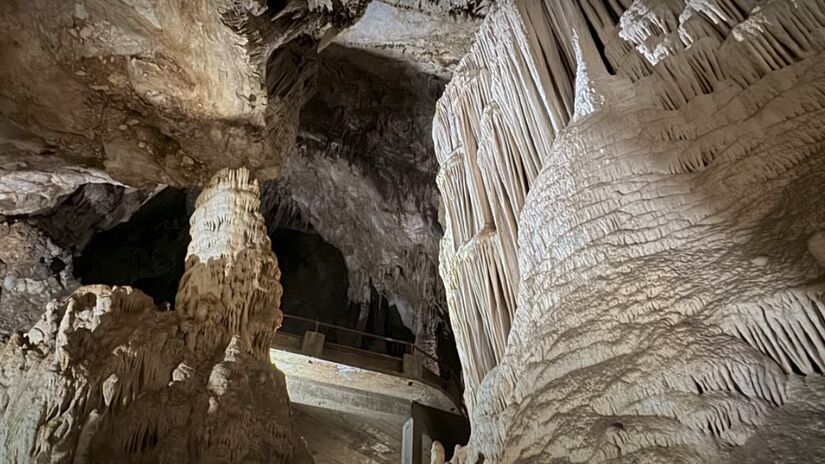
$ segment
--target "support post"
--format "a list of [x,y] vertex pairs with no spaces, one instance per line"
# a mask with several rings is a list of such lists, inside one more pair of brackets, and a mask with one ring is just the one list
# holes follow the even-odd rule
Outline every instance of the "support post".
[[307,355],[315,357],[320,357],[323,351],[325,339],[325,334],[313,331],[305,332],[302,344],[302,352]]
[[423,380],[423,364],[421,358],[412,353],[404,353],[402,362],[403,364],[403,373],[405,377],[417,380]]
[[466,417],[457,415],[412,402],[410,412],[411,418],[404,423],[402,442],[402,464],[430,464],[432,444],[437,441],[443,445],[447,459],[452,458],[452,452],[456,445],[465,445],[469,439],[469,423]]
[[422,464],[420,436],[420,431],[416,431],[415,421],[412,417],[406,421],[403,427],[402,448],[402,464]]

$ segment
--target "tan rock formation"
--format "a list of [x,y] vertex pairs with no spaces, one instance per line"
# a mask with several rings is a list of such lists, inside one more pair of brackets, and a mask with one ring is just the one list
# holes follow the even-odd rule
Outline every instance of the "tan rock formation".
[[297,134],[298,112],[312,86],[317,42],[330,30],[339,30],[358,18],[366,5],[361,2],[313,3],[224,0],[205,2],[183,2],[155,0],[53,2],[49,0],[12,0],[0,12],[0,82],[0,146],[9,148],[0,155],[0,171],[26,169],[34,153],[52,161],[36,169],[99,178],[103,171],[117,181],[135,187],[164,184],[180,186],[205,183],[219,168],[246,166],[262,178],[275,178]]
[[[260,209],[259,189],[256,181],[249,180],[249,171],[243,170],[224,170],[215,177],[197,199],[195,211],[190,219],[192,240],[188,248],[186,268],[176,299],[176,310],[192,322],[193,332],[187,331],[187,338],[192,346],[197,346],[199,337],[238,335],[245,350],[257,352],[259,359],[267,360],[270,340],[281,323],[282,314],[279,308],[282,291],[279,281],[280,273]],[[214,344],[215,340],[206,340],[207,345]],[[228,340],[218,340],[217,344],[225,344]]]
[[[488,17],[474,49],[443,100],[434,128],[449,226],[442,248],[443,268],[453,321],[463,320],[461,343],[473,410],[471,442],[453,462],[479,463],[610,462],[818,462],[824,458],[821,393],[825,390],[825,290],[819,250],[825,215],[821,191],[825,176],[825,66],[825,5],[822,1],[730,0],[684,1],[505,1]],[[517,276],[512,273],[513,231],[517,233]],[[523,203],[511,192],[529,189]],[[517,306],[505,296],[517,290]]]
[[62,302],[51,303],[43,317],[24,337],[13,336],[0,355],[0,462],[143,462],[150,463],[296,462],[303,449],[292,429],[292,418],[283,375],[269,363],[266,348],[281,319],[279,273],[258,208],[258,188],[246,170],[223,170],[216,175],[198,199],[187,266],[174,312],[161,312],[143,292],[126,287],[84,286]]

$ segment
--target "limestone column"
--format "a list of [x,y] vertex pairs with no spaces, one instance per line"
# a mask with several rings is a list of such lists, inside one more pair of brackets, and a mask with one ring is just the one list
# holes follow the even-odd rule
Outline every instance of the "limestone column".
[[188,341],[193,348],[202,342],[208,345],[225,342],[226,337],[238,335],[244,349],[250,350],[260,359],[268,359],[268,347],[276,329],[280,327],[283,315],[279,307],[283,291],[279,282],[280,272],[260,209],[260,194],[257,182],[250,181],[247,169],[231,170],[225,169],[216,174],[197,199],[195,211],[190,219],[192,239],[188,248],[185,270],[176,300],[177,311],[188,320],[187,329]]
[[145,462],[206,463],[251,462],[286,463],[300,462],[307,455],[294,431],[284,376],[268,361],[268,343],[281,321],[279,272],[259,209],[258,186],[244,169],[218,172],[199,196],[192,220],[192,240],[174,311],[162,311],[141,291],[127,287],[83,286],[64,301],[50,304],[42,318],[24,337],[13,337],[0,353],[0,462]]

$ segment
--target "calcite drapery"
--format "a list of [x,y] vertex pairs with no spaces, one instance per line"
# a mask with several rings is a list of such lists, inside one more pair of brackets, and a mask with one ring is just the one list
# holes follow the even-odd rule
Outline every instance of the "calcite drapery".
[[216,462],[297,462],[303,449],[292,430],[292,419],[283,375],[270,364],[267,353],[268,341],[280,323],[278,270],[258,208],[258,186],[244,169],[219,171],[201,195],[193,219],[191,248],[175,311],[160,312],[149,297],[128,287],[83,286],[63,302],[50,304],[42,319],[24,337],[14,336],[0,353],[0,462]]
[[[571,67],[575,64],[572,47],[560,47],[555,37],[547,34],[549,25],[540,23],[539,29],[524,25],[516,5],[506,4],[493,11],[478,33],[476,43],[461,63],[438,104],[433,126],[435,149],[441,168],[437,180],[443,196],[446,213],[445,235],[441,249],[441,274],[446,286],[451,319],[457,327],[456,337],[463,364],[466,404],[472,409],[477,388],[485,374],[501,360],[516,307],[516,291],[519,280],[517,257],[518,217],[529,189],[542,166],[541,156],[547,152],[557,132],[567,124],[573,112],[573,78]],[[540,37],[551,40],[546,49],[550,56],[537,57],[530,52]],[[525,2],[524,7],[530,7],[535,2]]]
[[[825,222],[825,210],[820,191],[825,178],[825,66],[825,1],[727,0],[689,1],[517,1],[503,3],[487,19],[486,29],[521,31],[528,39],[509,48],[496,47],[508,34],[479,35],[476,50],[489,50],[483,66],[488,69],[510,64],[514,55],[524,59],[489,87],[504,89],[507,79],[537,83],[536,93],[502,92],[495,111],[525,112],[525,132],[515,132],[509,147],[534,147],[541,171],[532,179],[518,221],[518,298],[504,352],[475,391],[470,445],[459,453],[456,462],[816,462],[823,459],[822,394],[825,389],[825,296],[817,243]],[[480,329],[463,340],[464,360],[495,352],[485,333],[506,334],[506,326],[485,327],[505,311],[466,300],[460,292],[474,293],[455,257],[463,245],[479,256],[480,232],[506,229],[491,216],[496,205],[478,180],[483,164],[473,158],[473,144],[484,139],[477,114],[491,102],[477,83],[487,71],[478,71],[475,80],[454,82],[467,97],[460,106],[444,107],[437,119],[458,121],[457,130],[435,132],[436,141],[449,135],[459,159],[442,161],[445,169],[462,162],[461,179],[452,173],[455,193],[445,192],[451,230],[443,245],[443,271],[454,310],[479,313]],[[538,109],[564,123],[552,131],[529,116]],[[525,159],[520,150],[504,159]]]

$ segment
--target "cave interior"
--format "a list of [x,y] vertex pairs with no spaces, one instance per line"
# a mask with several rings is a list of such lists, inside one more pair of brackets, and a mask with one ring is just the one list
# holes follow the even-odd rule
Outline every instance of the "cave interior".
[[125,462],[326,464],[773,463],[825,462],[825,24],[825,0],[217,0],[209,3],[162,0],[8,0],[0,12],[0,419],[0,464]]

